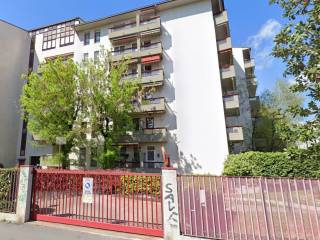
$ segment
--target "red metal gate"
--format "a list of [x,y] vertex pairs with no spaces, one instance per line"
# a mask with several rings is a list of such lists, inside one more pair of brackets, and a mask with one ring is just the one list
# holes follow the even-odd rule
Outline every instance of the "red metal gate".
[[178,176],[178,186],[181,230],[183,235],[214,239],[270,240],[283,239],[294,240],[298,239],[303,240],[320,240],[320,180],[312,179],[265,178],[243,177],[186,176],[185,176]]
[[[160,174],[139,174],[127,172],[107,171],[79,171],[57,170],[40,170],[36,169],[34,176],[33,189],[32,216],[34,220],[46,221],[74,225],[117,231],[162,237],[163,233],[162,203],[161,192],[161,178]],[[93,180],[92,197],[92,203],[83,203],[83,178],[90,178]]]

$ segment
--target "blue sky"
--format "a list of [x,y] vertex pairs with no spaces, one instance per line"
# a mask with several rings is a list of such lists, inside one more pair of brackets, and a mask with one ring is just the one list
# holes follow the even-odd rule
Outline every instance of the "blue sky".
[[[256,60],[256,73],[259,83],[258,94],[265,89],[272,88],[275,81],[282,77],[284,66],[280,61],[269,56],[272,46],[272,39],[284,23],[281,17],[281,10],[276,6],[270,6],[267,0],[225,0],[225,4],[228,11],[233,44],[235,46],[245,46],[252,47],[254,56]],[[0,18],[23,28],[29,29],[67,19],[79,16],[85,20],[91,20],[139,7],[158,2],[160,0],[56,0],[52,1],[42,0],[1,0]]]

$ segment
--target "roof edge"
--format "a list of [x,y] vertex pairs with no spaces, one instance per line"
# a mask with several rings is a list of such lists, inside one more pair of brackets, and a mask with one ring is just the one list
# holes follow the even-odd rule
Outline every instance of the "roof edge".
[[49,24],[42,26],[34,28],[28,30],[26,31],[31,32],[45,28],[57,25],[62,23],[67,22],[74,20],[79,20],[83,22],[86,22],[80,17],[72,17],[74,18],[67,19],[60,21],[50,24]]
[[26,31],[24,32],[29,32],[29,31],[25,29],[14,24],[2,19],[0,19],[0,21],[12,26],[21,30]]

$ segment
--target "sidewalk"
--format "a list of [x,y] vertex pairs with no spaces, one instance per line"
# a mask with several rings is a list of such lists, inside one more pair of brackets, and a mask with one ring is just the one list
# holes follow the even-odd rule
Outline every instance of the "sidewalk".
[[101,230],[81,227],[58,224],[42,222],[31,222],[21,225],[9,223],[0,222],[0,239],[3,240],[69,240],[150,240],[148,239],[157,240],[161,240],[159,238],[137,235],[122,233]]

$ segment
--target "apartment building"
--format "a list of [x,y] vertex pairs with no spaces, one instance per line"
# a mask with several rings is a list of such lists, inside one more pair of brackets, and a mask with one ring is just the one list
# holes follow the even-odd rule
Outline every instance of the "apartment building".
[[[58,56],[71,57],[77,62],[87,58],[98,59],[102,46],[112,52],[112,61],[116,62],[126,57],[130,58],[129,70],[122,80],[128,82],[140,77],[140,84],[147,88],[156,89],[140,103],[135,104],[136,110],[133,115],[136,130],[121,139],[120,144],[125,167],[149,171],[160,169],[163,164],[163,148],[172,165],[178,167],[180,172],[221,174],[223,163],[230,152],[237,153],[251,149],[252,120],[259,105],[259,99],[255,96],[257,84],[254,74],[254,62],[251,58],[249,48],[233,48],[230,33],[227,14],[222,0],[175,0],[163,2],[142,8],[88,22],[78,18],[35,29],[30,31],[31,41],[29,65],[35,71],[39,63]],[[40,158],[58,151],[55,146],[42,145],[34,146],[32,142],[41,140],[27,133],[25,122],[19,132],[19,151],[17,159],[25,159],[27,163],[38,163]],[[88,168],[95,167],[96,163],[90,161],[90,149],[81,149],[76,157],[85,160]]]

